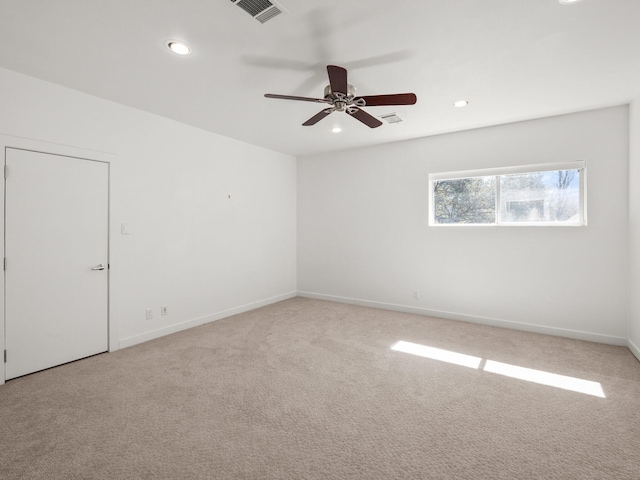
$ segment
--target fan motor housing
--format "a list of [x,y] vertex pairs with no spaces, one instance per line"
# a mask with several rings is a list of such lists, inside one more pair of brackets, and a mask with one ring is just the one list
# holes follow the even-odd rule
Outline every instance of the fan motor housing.
[[[353,98],[355,98],[356,94],[356,89],[353,85],[349,84],[347,86],[347,96]],[[333,97],[333,93],[331,89],[331,85],[327,85],[324,90],[324,98],[326,99],[330,99]]]
[[327,85],[324,90],[324,98],[332,104],[335,111],[342,112],[346,111],[348,106],[352,104],[354,99],[356,95],[356,90],[354,86],[348,83],[347,88],[347,95],[345,96],[340,93],[334,94],[331,88],[331,85]]

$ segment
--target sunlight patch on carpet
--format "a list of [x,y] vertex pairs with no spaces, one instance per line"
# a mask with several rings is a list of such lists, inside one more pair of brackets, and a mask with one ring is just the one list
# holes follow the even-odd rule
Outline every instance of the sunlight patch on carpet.
[[390,348],[393,350],[398,351],[436,360],[457,365],[475,369],[479,367],[482,360],[481,358],[441,349],[436,348],[404,341],[399,341]]
[[[483,371],[543,385],[590,395],[606,399],[601,383],[597,382],[571,377],[490,360],[486,360],[482,369]],[[474,369],[479,369],[483,361],[482,358],[442,349],[404,341],[399,341],[391,346],[392,350]]]
[[600,383],[568,376],[560,375],[538,370],[487,360],[483,370],[488,372],[506,376],[535,383],[554,387],[599,397],[606,398],[604,392]]

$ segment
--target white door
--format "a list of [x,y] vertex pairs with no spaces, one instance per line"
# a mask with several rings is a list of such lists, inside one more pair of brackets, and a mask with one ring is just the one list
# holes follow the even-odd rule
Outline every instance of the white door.
[[5,249],[6,266],[5,275],[6,380],[106,351],[108,346],[108,163],[37,152],[6,148]]

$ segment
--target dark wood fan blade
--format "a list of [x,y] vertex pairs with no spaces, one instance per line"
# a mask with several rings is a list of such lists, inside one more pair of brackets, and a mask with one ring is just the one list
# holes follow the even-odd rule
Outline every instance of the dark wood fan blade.
[[343,95],[347,95],[347,70],[342,67],[332,65],[328,65],[327,68],[331,89],[333,93],[342,93]]
[[324,99],[320,99],[307,97],[293,96],[286,95],[270,94],[263,95],[267,98],[284,99],[288,100],[305,101],[319,103],[328,103],[328,101]]
[[403,93],[401,94],[375,95],[371,96],[366,96],[358,97],[364,100],[366,106],[382,106],[405,105],[414,105],[417,101],[417,96],[413,93]]
[[327,116],[333,112],[334,110],[330,108],[323,110],[302,124],[304,126],[310,126],[314,125]]
[[379,127],[383,123],[381,121],[362,110],[356,107],[350,107],[347,113],[371,128]]

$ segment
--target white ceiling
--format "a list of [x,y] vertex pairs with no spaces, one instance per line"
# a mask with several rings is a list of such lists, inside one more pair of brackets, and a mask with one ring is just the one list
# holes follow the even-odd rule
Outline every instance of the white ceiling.
[[[0,66],[257,145],[298,156],[387,142],[627,103],[640,94],[640,0],[585,0],[573,5],[561,5],[555,0],[277,0],[288,12],[262,24],[228,0],[0,0]],[[364,108],[375,116],[396,112],[405,121],[372,129],[338,111],[311,128],[300,125],[323,108],[320,104],[263,98],[264,93],[322,97],[328,63],[348,68],[350,81],[362,95],[415,92],[419,100],[415,106]],[[167,39],[185,40],[195,50],[192,56],[178,57],[163,46]],[[451,105],[460,98],[471,103],[461,110]],[[330,130],[337,124],[344,130],[337,135]]]

